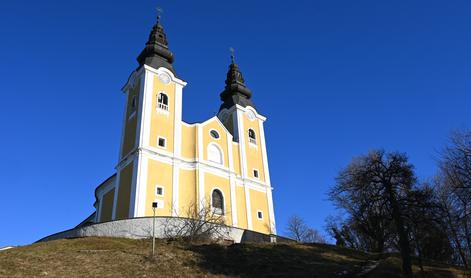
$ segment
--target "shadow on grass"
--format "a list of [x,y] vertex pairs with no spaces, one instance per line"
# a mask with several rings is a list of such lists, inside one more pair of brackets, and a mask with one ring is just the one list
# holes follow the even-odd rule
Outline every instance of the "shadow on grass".
[[186,247],[190,250],[199,254],[200,258],[199,267],[204,269],[213,274],[235,275],[246,277],[316,277],[320,278],[327,277],[352,277],[361,270],[367,259],[366,255],[358,252],[351,252],[343,248],[344,252],[350,254],[343,254],[338,250],[334,250],[323,245],[265,244],[235,244],[230,246],[212,245],[199,245]]
[[[396,254],[391,254],[388,258],[388,254],[383,254],[380,262],[376,268],[372,271],[363,277],[374,278],[394,278],[401,277],[401,261],[400,257]],[[449,265],[447,265],[435,262],[428,262],[424,267],[424,271],[422,272],[419,270],[417,265],[414,266],[414,278],[452,278],[456,277],[451,270],[448,269]]]

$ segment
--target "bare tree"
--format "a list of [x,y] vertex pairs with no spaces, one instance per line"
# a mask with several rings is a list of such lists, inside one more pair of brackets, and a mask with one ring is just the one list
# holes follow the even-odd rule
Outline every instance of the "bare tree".
[[226,224],[224,215],[228,213],[227,211],[224,212],[213,208],[209,202],[204,201],[198,206],[195,204],[191,204],[183,210],[181,215],[175,213],[177,217],[169,218],[165,221],[164,228],[164,236],[169,239],[180,240],[193,243],[198,242],[214,242],[229,239],[229,228]]
[[453,238],[453,241],[463,265],[468,266],[471,255],[471,130],[455,131],[450,138],[450,143],[442,150],[439,162],[440,173],[438,174],[439,188],[441,195],[443,213],[447,220],[449,229]]
[[[339,207],[349,212],[366,212],[368,216],[370,211],[379,212],[378,216],[381,216],[383,210],[387,212],[386,217],[390,216],[394,225],[394,230],[398,238],[399,248],[401,254],[403,274],[407,278],[412,277],[412,267],[410,242],[405,220],[404,200],[411,189],[416,182],[416,178],[413,171],[413,166],[409,163],[406,155],[398,153],[386,153],[381,150],[374,150],[364,156],[361,156],[353,160],[344,170],[340,172],[336,180],[336,184],[329,193],[330,199]],[[359,210],[352,210],[350,205],[359,206]],[[360,206],[364,206],[370,208],[366,210]],[[362,218],[354,216],[358,219]]]
[[308,226],[302,218],[296,215],[294,215],[289,218],[288,223],[286,229],[289,236],[299,242],[308,243],[325,243],[326,241],[324,237],[316,230]]

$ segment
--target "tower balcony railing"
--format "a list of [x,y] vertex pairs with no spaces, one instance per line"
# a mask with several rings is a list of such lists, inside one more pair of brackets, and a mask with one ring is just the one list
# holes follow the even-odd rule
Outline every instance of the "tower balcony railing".
[[165,111],[168,111],[168,105],[163,103],[158,103],[158,108]]
[[249,143],[251,143],[255,145],[256,145],[256,139],[252,138],[249,137]]

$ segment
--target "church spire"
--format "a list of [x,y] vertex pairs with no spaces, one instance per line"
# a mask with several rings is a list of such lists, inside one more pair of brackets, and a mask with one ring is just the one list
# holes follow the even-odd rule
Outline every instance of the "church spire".
[[255,108],[255,106],[251,100],[252,94],[249,88],[245,85],[245,81],[240,70],[238,66],[235,62],[235,58],[234,49],[231,48],[231,64],[230,64],[225,83],[226,85],[224,91],[220,95],[221,99],[223,103],[220,108],[220,110],[224,109],[224,108],[228,109],[236,104],[240,105],[244,107],[249,106]]
[[152,67],[157,69],[161,67],[164,67],[176,74],[173,68],[172,64],[174,59],[173,54],[168,47],[168,43],[164,29],[160,22],[161,21],[160,10],[158,9],[159,12],[156,23],[153,27],[148,40],[145,47],[140,54],[137,59],[141,68],[145,64]]

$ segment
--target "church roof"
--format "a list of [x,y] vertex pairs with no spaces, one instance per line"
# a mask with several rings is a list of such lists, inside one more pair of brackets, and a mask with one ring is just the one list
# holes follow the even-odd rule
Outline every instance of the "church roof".
[[140,66],[147,65],[157,69],[161,67],[164,67],[171,71],[175,75],[177,75],[172,65],[174,58],[173,54],[168,47],[168,43],[166,35],[163,27],[160,22],[160,16],[158,16],[156,23],[153,27],[148,40],[145,47],[137,58]]
[[245,81],[239,67],[235,62],[234,54],[232,54],[231,59],[232,60],[228,70],[226,79],[225,83],[226,85],[224,91],[220,95],[221,99],[223,103],[220,108],[220,111],[224,109],[228,109],[233,106],[237,104],[245,107],[250,106],[256,108],[251,99],[252,93],[248,87],[246,86]]

